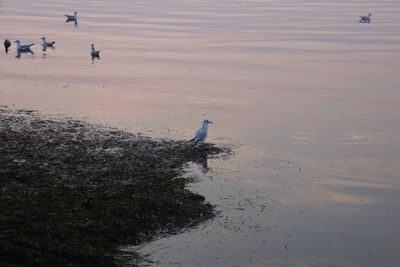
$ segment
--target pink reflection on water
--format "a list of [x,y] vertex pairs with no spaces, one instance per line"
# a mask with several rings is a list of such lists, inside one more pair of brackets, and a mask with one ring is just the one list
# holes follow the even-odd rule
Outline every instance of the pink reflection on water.
[[[207,199],[232,207],[245,199],[249,204],[244,211],[222,209],[222,217],[230,219],[233,231],[225,229],[226,224],[217,217],[215,227],[201,233],[207,237],[205,243],[197,242],[198,235],[188,236],[184,241],[201,245],[200,251],[214,256],[215,248],[204,249],[208,241],[215,244],[228,264],[256,265],[260,262],[274,263],[288,266],[297,264],[354,266],[380,262],[378,255],[384,255],[390,263],[397,262],[397,253],[387,253],[388,242],[382,245],[365,232],[380,234],[371,226],[399,220],[393,210],[397,209],[399,186],[399,112],[400,24],[397,20],[399,3],[395,1],[377,2],[352,0],[348,2],[266,1],[176,1],[131,1],[125,0],[103,1],[16,1],[1,1],[0,14],[1,34],[6,38],[35,42],[34,55],[15,58],[15,46],[8,54],[0,53],[0,104],[22,108],[34,108],[50,114],[63,114],[158,137],[188,140],[205,116],[215,122],[209,133],[209,142],[234,144],[236,154],[224,161],[214,160],[208,165],[213,178],[203,194],[211,192]],[[180,264],[189,266],[195,261],[206,266],[219,266],[221,261],[200,254],[185,257],[187,250],[183,250]],[[55,51],[40,52],[39,39],[43,35],[57,42]],[[374,8],[374,21],[369,25],[360,25],[356,19],[367,9]],[[73,6],[80,14],[78,27],[65,23],[63,13],[70,13]],[[93,65],[89,54],[91,42],[102,50],[102,58]],[[326,240],[326,227],[352,233],[357,237],[335,233]],[[176,247],[170,246],[164,263],[174,259]],[[255,264],[240,256],[254,249]],[[380,231],[386,235],[396,232],[397,226],[390,225]],[[354,211],[366,217],[362,222],[352,222]],[[366,256],[367,244],[374,244],[374,257]],[[358,241],[361,235],[365,241],[362,247]],[[264,232],[256,229],[273,229]]]

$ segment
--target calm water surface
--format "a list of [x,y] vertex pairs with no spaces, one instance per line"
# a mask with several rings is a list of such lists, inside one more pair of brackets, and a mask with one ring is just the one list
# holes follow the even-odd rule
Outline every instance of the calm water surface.
[[[7,54],[0,49],[0,104],[18,108],[36,109],[47,114],[70,116],[156,137],[184,140],[189,139],[205,117],[215,122],[210,128],[209,142],[234,145],[235,154],[226,159],[208,159],[208,170],[195,163],[189,166],[187,175],[197,177],[199,181],[191,186],[216,206],[218,214],[215,219],[179,235],[166,237],[133,249],[148,255],[156,266],[398,266],[400,248],[400,74],[400,2],[396,0],[325,0],[317,1],[295,0],[143,0],[52,1],[0,0],[0,38],[19,39],[23,43],[35,42],[33,55],[24,53],[17,59],[14,45]],[[56,48],[42,52],[38,40],[43,36],[56,41]],[[78,25],[65,22],[63,13],[72,14],[75,10],[79,12]],[[92,61],[89,55],[91,42],[101,51],[101,59]],[[358,24],[358,15],[364,15],[373,13],[371,24]]]

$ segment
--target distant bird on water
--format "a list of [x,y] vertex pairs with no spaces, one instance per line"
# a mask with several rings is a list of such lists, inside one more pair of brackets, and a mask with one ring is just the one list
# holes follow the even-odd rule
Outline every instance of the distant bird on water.
[[15,41],[15,42],[17,45],[17,50],[21,52],[26,52],[30,51],[30,47],[34,45],[34,43],[26,45],[21,45],[20,41],[18,40]]
[[11,43],[9,39],[7,39],[4,41],[4,45],[6,53],[8,53],[8,50],[11,45]]
[[92,50],[91,48],[91,53],[90,53],[92,57],[93,58],[97,58],[95,57],[99,58],[99,55],[100,51],[96,51],[94,47],[94,44],[91,44]]
[[205,119],[202,124],[202,126],[195,134],[194,138],[189,141],[201,142],[205,142],[203,141],[207,138],[208,132],[208,124],[213,123],[207,119]]
[[66,22],[73,21],[75,21],[76,24],[77,20],[77,16],[78,12],[77,13],[75,10],[74,15],[70,15],[66,14],[65,15],[67,18]]
[[360,16],[360,23],[365,22],[370,23],[372,14],[370,13],[369,12],[368,16]]
[[45,37],[42,37],[41,39],[42,41],[42,45],[44,49],[47,47],[54,47],[55,41],[49,42],[47,42]]

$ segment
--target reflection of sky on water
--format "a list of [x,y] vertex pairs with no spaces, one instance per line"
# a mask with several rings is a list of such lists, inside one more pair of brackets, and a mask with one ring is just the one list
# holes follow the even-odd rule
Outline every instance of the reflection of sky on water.
[[[397,207],[400,197],[399,173],[400,167],[399,89],[400,35],[398,15],[400,8],[398,1],[285,1],[227,1],[130,0],[98,1],[38,1],[14,0],[0,2],[1,37],[13,40],[19,39],[24,43],[36,42],[33,55],[21,55],[20,59],[15,58],[15,45],[7,54],[0,52],[0,104],[37,109],[49,114],[64,114],[152,136],[188,140],[205,116],[215,122],[210,128],[209,142],[233,144],[235,153],[227,159],[211,159],[190,165],[188,176],[196,175],[201,179],[192,188],[206,196],[207,200],[216,205],[217,217],[193,230],[150,243],[142,249],[161,265],[204,266],[389,266],[396,263],[400,241]],[[40,51],[40,36],[56,41],[56,50]],[[64,13],[72,14],[75,8],[79,13],[79,27],[65,21]],[[92,63],[90,52],[91,42],[101,51],[101,60]],[[373,12],[372,24],[358,24],[358,16]]]

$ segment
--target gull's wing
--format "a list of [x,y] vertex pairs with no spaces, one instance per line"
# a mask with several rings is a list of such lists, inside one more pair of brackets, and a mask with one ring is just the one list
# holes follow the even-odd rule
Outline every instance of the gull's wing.
[[20,45],[20,50],[25,50],[30,49],[31,46],[35,44],[30,44],[28,45]]
[[195,140],[197,141],[201,141],[205,140],[205,139],[207,136],[207,131],[205,131],[205,130],[201,128],[202,129],[199,129],[196,133]]
[[195,137],[201,132],[202,128],[198,129],[195,133]]

